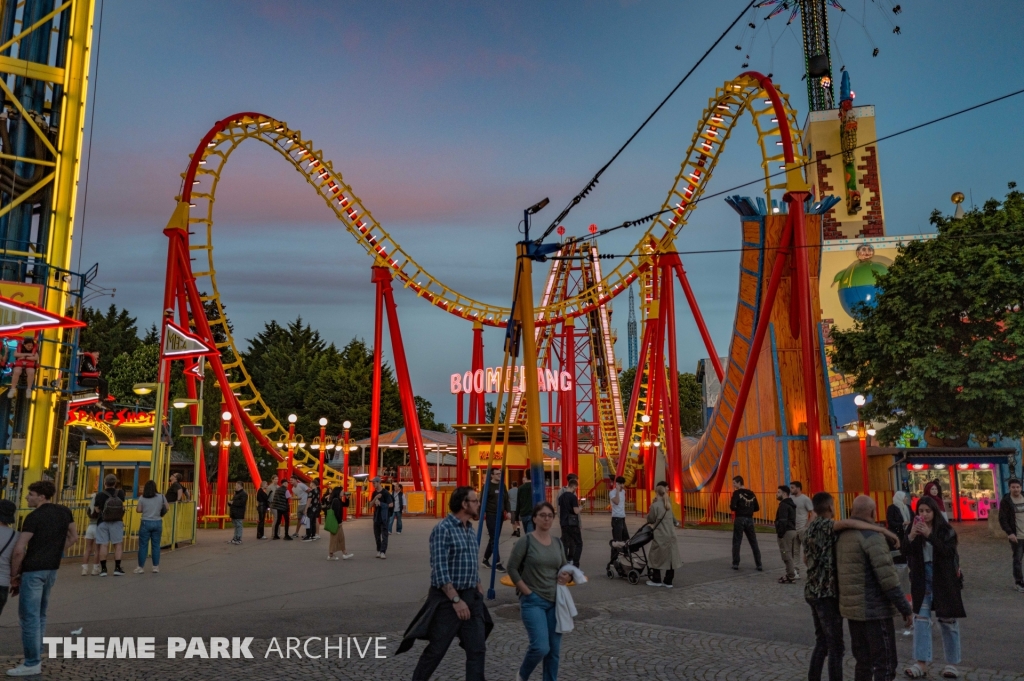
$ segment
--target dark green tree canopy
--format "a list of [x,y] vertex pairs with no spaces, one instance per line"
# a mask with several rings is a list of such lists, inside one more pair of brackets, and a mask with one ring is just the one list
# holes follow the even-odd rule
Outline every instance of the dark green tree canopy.
[[930,221],[938,230],[937,239],[907,243],[887,273],[877,279],[880,290],[875,307],[861,306],[854,329],[834,332],[835,348],[831,357],[837,370],[853,378],[855,390],[873,396],[862,412],[864,417],[889,424],[879,434],[882,441],[894,442],[903,428],[911,424],[931,426],[949,434],[1020,437],[1024,429],[1024,197],[1012,184],[1004,202],[993,200],[955,220],[933,211]]

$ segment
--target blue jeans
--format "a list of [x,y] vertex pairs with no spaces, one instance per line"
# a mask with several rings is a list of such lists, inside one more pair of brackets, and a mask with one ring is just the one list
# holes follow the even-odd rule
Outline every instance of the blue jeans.
[[22,641],[26,666],[35,666],[41,663],[41,651],[43,639],[45,634],[46,616],[50,592],[57,578],[57,570],[44,570],[23,573],[21,577],[19,604],[19,621],[22,633]]
[[532,516],[521,516],[521,520],[523,527],[523,533],[531,533],[534,529],[534,524]]
[[[931,621],[933,596],[932,587],[933,563],[925,563],[926,583],[926,592],[919,611],[915,617],[913,634],[914,655],[915,659],[922,662],[931,662],[933,658],[932,651],[932,625]],[[943,649],[946,663],[952,665],[959,664],[961,660],[961,653],[960,636],[958,622],[954,619],[946,620],[939,618],[939,624],[943,645]]]
[[138,559],[139,567],[145,567],[146,561],[151,548],[153,566],[159,566],[160,558],[160,549],[162,534],[162,520],[143,520],[140,525],[139,534],[139,540]]
[[402,515],[401,511],[396,511],[390,515],[388,523],[388,533],[391,534],[394,530],[395,526],[397,522],[397,532],[400,533],[402,532]]
[[527,596],[520,596],[521,617],[529,638],[529,646],[519,671],[519,676],[526,681],[537,665],[543,660],[543,681],[557,681],[560,652],[561,634],[556,632],[556,603],[543,598],[534,592]]
[[233,539],[237,541],[242,541],[244,519],[231,519],[234,527],[234,532]]

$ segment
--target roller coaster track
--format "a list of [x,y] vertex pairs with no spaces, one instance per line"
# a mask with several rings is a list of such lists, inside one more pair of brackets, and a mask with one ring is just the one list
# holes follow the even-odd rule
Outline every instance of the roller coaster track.
[[[445,285],[414,260],[378,222],[314,143],[281,121],[259,113],[245,112],[220,120],[203,138],[184,175],[179,207],[186,206],[188,233],[200,238],[186,241],[193,256],[205,256],[205,269],[188,273],[202,297],[209,321],[211,341],[216,341],[230,386],[222,389],[226,400],[236,400],[239,412],[246,411],[248,424],[262,446],[278,457],[282,456],[269,437],[288,432],[262,399],[242,361],[222,306],[214,260],[213,233],[216,190],[230,155],[244,142],[256,139],[276,151],[299,172],[328,205],[342,225],[378,266],[388,267],[399,282],[433,305],[462,318],[491,326],[505,326],[511,310],[477,301]],[[703,112],[681,168],[662,208],[670,213],[656,218],[639,238],[635,247],[609,272],[579,294],[536,308],[537,326],[544,327],[596,311],[635,281],[649,261],[653,245],[669,244],[681,230],[707,186],[725,146],[742,113],[749,110],[758,137],[765,180],[765,195],[770,206],[774,192],[785,190],[785,182],[773,183],[772,174],[783,167],[779,123],[774,117],[774,109],[759,75],[750,72],[720,86]],[[789,129],[799,131],[795,112],[782,94]],[[305,452],[308,462],[298,461],[304,469],[312,465],[313,457]]]

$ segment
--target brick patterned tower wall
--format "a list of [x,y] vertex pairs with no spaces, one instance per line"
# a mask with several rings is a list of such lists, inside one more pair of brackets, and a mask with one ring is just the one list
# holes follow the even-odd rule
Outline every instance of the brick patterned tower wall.
[[880,183],[877,160],[876,150],[875,146],[865,146],[864,151],[864,165],[857,165],[857,170],[861,172],[860,182],[863,187],[871,192],[871,197],[865,206],[864,223],[862,229],[857,235],[863,237],[884,237],[884,229],[881,199]]
[[[830,169],[826,162],[828,155],[827,151],[820,150],[816,151],[816,167],[818,182],[818,196],[823,197],[833,193],[836,189],[827,181]],[[824,241],[843,239],[844,237],[840,230],[838,221],[835,216],[835,206],[823,216],[822,225]]]

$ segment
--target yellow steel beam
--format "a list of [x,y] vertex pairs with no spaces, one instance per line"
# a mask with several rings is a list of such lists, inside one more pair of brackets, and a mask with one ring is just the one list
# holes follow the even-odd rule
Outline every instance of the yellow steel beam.
[[[55,156],[56,161],[50,231],[45,256],[49,266],[70,269],[74,220],[83,136],[94,17],[94,0],[70,0],[51,13],[51,17],[69,7],[70,22],[65,53],[62,114]],[[23,461],[22,496],[26,495],[28,485],[40,479],[50,464],[57,412],[61,405],[56,392],[37,388],[32,396]],[[59,367],[61,330],[43,331],[40,352],[40,367]],[[45,310],[62,315],[67,312],[68,296],[67,283],[51,283],[45,299]],[[46,385],[61,378],[58,371],[40,368],[37,374],[37,385]]]
[[0,72],[9,73],[36,80],[41,80],[53,83],[62,83],[64,79],[64,69],[21,59],[0,55]]

